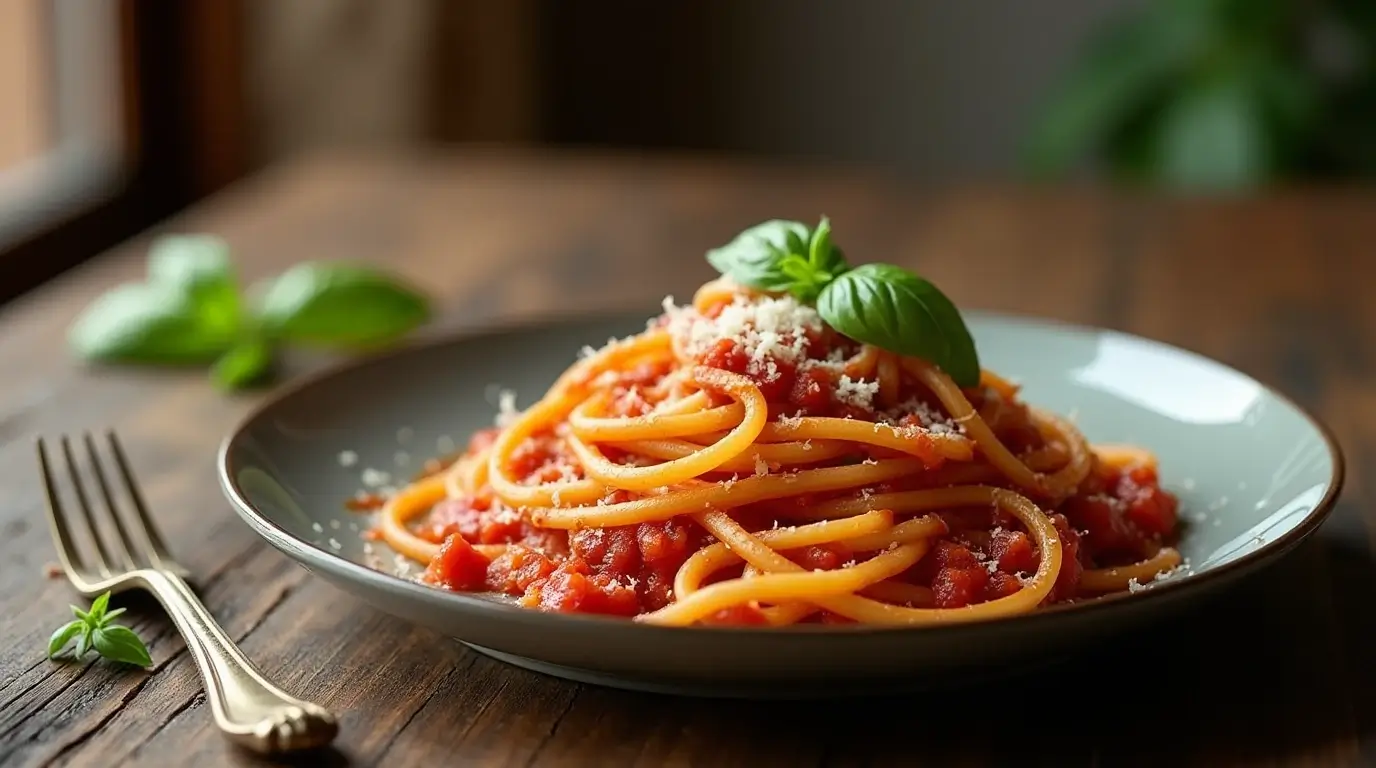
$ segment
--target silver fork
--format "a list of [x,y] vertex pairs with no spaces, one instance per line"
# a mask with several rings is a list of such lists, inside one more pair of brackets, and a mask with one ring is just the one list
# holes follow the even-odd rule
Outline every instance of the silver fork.
[[83,480],[69,439],[64,435],[59,442],[80,515],[75,525],[86,530],[90,545],[84,553],[73,537],[73,525],[64,509],[44,441],[37,440],[37,455],[47,495],[49,523],[63,570],[76,589],[89,599],[107,591],[114,593],[140,588],[153,592],[182,634],[203,679],[207,697],[217,725],[234,742],[261,753],[272,754],[319,747],[331,742],[339,730],[334,716],[322,707],[290,696],[268,681],[225,634],[182,577],[187,572],[173,561],[147,509],[125,455],[115,434],[107,431],[108,450],[123,484],[128,503],[121,515],[95,441],[89,433],[83,435],[88,467],[104,509],[104,516],[116,536],[102,535],[87,484]]

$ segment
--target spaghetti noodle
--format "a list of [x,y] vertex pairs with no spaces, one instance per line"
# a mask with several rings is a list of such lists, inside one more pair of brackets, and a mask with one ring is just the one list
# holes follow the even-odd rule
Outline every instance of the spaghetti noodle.
[[401,555],[427,565],[424,580],[446,589],[506,593],[525,606],[554,611],[621,615],[656,624],[789,624],[809,622],[915,625],[975,620],[1035,611],[1040,606],[1127,590],[1175,567],[1176,500],[1158,485],[1154,457],[1132,446],[1093,449],[1068,420],[1020,403],[1016,386],[986,371],[976,387],[961,388],[935,364],[853,341],[828,327],[813,309],[785,295],[749,291],[724,279],[705,284],[688,307],[671,304],[643,332],[584,355],[536,402],[495,429],[479,432],[459,459],[395,493],[384,505],[376,533]]

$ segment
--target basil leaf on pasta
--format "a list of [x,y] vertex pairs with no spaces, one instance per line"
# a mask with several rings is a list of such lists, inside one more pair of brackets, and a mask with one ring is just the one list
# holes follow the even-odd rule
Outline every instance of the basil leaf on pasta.
[[811,234],[805,225],[797,221],[770,220],[745,230],[726,245],[707,252],[707,259],[714,268],[740,285],[767,291],[787,291],[797,281],[796,272],[791,274],[783,269],[783,262],[790,256],[806,257]]
[[922,358],[939,366],[962,387],[977,386],[980,375],[980,366],[974,342],[959,312],[952,302],[930,282],[896,266],[872,263],[863,265],[841,275],[823,289],[818,299],[817,308],[824,321],[837,331],[855,340],[905,355]]

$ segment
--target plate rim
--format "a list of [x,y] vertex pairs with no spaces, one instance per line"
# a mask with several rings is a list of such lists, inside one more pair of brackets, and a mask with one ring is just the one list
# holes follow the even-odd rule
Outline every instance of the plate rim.
[[1277,538],[1232,561],[1160,583],[1150,589],[1102,596],[1085,602],[1057,604],[1026,613],[980,620],[918,625],[793,625],[786,627],[693,626],[683,627],[647,624],[620,617],[539,611],[432,587],[370,567],[317,546],[287,531],[266,515],[257,511],[239,486],[231,453],[255,422],[293,396],[333,378],[409,355],[422,355],[482,338],[527,333],[569,322],[588,323],[644,320],[646,314],[623,311],[538,313],[524,318],[488,322],[412,340],[393,348],[356,357],[301,376],[274,389],[239,418],[220,443],[215,469],[222,492],[240,518],[260,537],[300,563],[319,567],[368,582],[373,589],[402,590],[421,599],[502,621],[531,624],[615,628],[652,635],[663,633],[722,636],[797,637],[856,637],[920,632],[923,637],[957,633],[977,626],[1012,629],[1066,614],[1085,617],[1176,597],[1250,573],[1305,541],[1327,520],[1340,497],[1346,481],[1346,459],[1336,436],[1324,421],[1276,387],[1230,365],[1188,348],[1116,329],[1018,313],[986,310],[966,310],[966,317],[1088,336],[1110,334],[1167,350],[1251,381],[1300,415],[1323,440],[1333,467],[1323,496],[1301,522]]

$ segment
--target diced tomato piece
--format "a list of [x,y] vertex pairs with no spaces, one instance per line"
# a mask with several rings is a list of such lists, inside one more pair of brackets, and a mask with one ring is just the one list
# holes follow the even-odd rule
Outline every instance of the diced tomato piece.
[[474,498],[457,498],[443,500],[434,506],[425,524],[418,532],[422,538],[441,543],[450,535],[456,533],[462,536],[471,543],[478,542],[485,509],[479,509]]
[[995,600],[1015,594],[1022,589],[1022,585],[1018,578],[1008,573],[1000,571],[990,575],[985,587],[983,596],[985,601]]
[[441,546],[438,552],[427,568],[424,578],[427,581],[455,591],[478,591],[484,588],[489,563],[487,558],[477,551],[459,534],[451,534]]
[[585,573],[574,567],[571,561],[559,566],[544,582],[535,582],[528,587],[520,602],[524,605],[554,612],[577,612],[585,602],[591,586]]
[[538,528],[526,522],[523,528],[522,534],[517,543],[550,555],[563,556],[569,554],[568,537],[567,532],[562,530]]
[[825,545],[815,545],[799,549],[790,550],[782,553],[787,557],[807,570],[833,570],[839,568],[849,555],[836,548]]
[[684,562],[691,553],[697,549],[697,543],[685,523],[670,519],[665,521],[640,523],[636,529],[636,540],[641,559],[647,564],[671,564],[675,569]]
[[750,361],[749,356],[742,345],[730,339],[719,339],[712,347],[698,357],[698,362],[705,366],[721,369],[741,374],[746,374]]
[[940,541],[930,555],[939,568],[983,568],[975,554],[968,547],[949,541]]
[[957,542],[943,539],[936,542],[927,553],[909,573],[914,582],[920,584],[933,584],[938,571],[948,567],[965,568],[984,568],[969,548]]
[[672,602],[674,580],[677,569],[660,569],[648,565],[643,571],[638,583],[637,590],[640,600],[642,609],[646,611],[655,611],[668,605]]
[[982,599],[984,589],[989,579],[989,572],[982,566],[974,567],[942,567],[936,573],[931,583],[936,608],[961,608],[978,602]]
[[523,534],[525,525],[519,516],[513,512],[509,512],[503,515],[488,515],[483,519],[479,529],[476,543],[487,544],[497,544],[508,543],[519,540]]
[[827,415],[831,408],[835,382],[829,370],[816,366],[808,366],[797,374],[788,397],[789,401],[800,411],[806,415],[820,416]]
[[1044,603],[1054,603],[1075,597],[1084,567],[1081,538],[1065,516],[1061,514],[1053,514],[1050,518],[1057,531],[1063,554],[1060,571],[1052,591]]
[[1121,500],[1103,495],[1090,496],[1078,496],[1069,500],[1062,506],[1061,511],[1075,527],[1085,532],[1085,542],[1091,554],[1096,558],[1102,555],[1123,553],[1136,554],[1140,547],[1141,537],[1132,527],[1124,513],[1126,506]]
[[641,564],[635,526],[619,526],[606,528],[587,528],[574,531],[569,534],[570,551],[576,557],[583,559],[596,572],[607,572],[615,576],[628,576],[638,572]]
[[993,533],[990,538],[989,555],[997,560],[999,569],[1009,574],[1034,572],[1037,567],[1038,558],[1029,536],[1025,532],[1002,529]]
[[1125,473],[1118,483],[1116,495],[1127,503],[1126,517],[1148,536],[1159,538],[1172,534],[1177,524],[1178,502],[1176,498],[1159,487],[1155,471],[1146,467],[1139,467]]
[[517,479],[527,479],[551,462],[556,452],[556,444],[554,440],[547,436],[529,438],[524,441],[513,451],[509,466],[511,472]]
[[771,359],[772,365],[766,364],[762,369],[751,377],[760,389],[767,402],[782,402],[788,400],[795,386],[797,372],[793,363],[775,359]]
[[524,546],[514,545],[508,548],[488,565],[486,573],[486,586],[492,591],[515,595],[521,595],[533,584],[548,577],[556,568],[555,564],[548,558],[539,552]]
[[589,580],[593,587],[580,611],[591,613],[626,616],[633,616],[640,612],[639,600],[635,589],[628,580],[608,573],[598,573],[591,576]]

